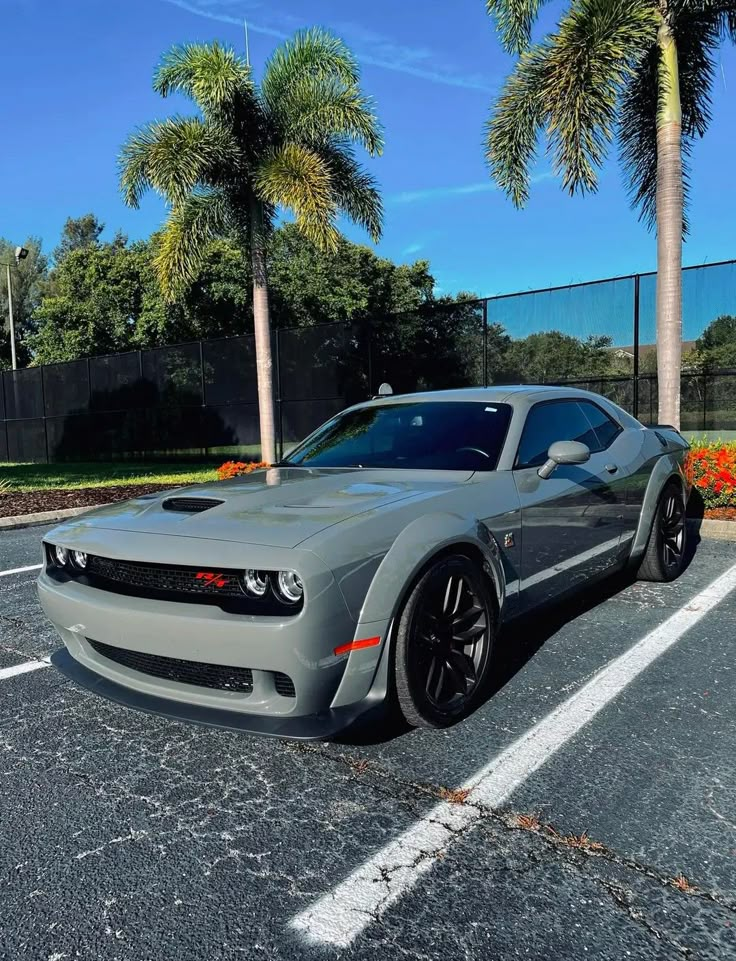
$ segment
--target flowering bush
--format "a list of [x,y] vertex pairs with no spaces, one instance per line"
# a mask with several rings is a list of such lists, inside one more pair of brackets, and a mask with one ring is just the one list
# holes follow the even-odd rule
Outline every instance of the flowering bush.
[[268,468],[270,465],[265,462],[249,462],[229,461],[222,464],[217,470],[218,480],[227,480],[239,476],[249,474],[258,469]]
[[702,498],[705,508],[728,507],[736,507],[736,442],[728,443],[695,444],[688,455],[686,466],[688,478]]

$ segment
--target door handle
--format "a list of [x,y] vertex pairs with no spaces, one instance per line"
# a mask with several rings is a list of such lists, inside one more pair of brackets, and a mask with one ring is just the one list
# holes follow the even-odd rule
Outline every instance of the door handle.
[[608,473],[613,474],[615,474],[618,470],[618,466],[615,464],[611,463],[606,465],[605,464],[605,469]]

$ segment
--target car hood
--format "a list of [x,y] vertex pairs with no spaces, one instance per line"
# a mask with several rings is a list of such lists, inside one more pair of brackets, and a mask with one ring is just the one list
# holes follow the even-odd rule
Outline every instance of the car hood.
[[[229,481],[176,489],[110,505],[75,519],[75,529],[89,528],[195,537],[277,547],[292,548],[325,529],[357,515],[368,515],[398,501],[436,496],[470,479],[472,472],[350,469],[273,468]],[[167,509],[165,504],[178,498],[212,499],[213,506],[196,513]]]

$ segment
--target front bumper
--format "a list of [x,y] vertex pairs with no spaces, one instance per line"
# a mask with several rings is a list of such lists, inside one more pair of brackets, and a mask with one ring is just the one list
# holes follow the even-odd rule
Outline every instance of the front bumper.
[[[53,659],[63,672],[86,687],[118,702],[166,716],[259,733],[298,738],[321,738],[333,735],[374,705],[373,684],[383,645],[336,657],[333,649],[361,636],[366,628],[383,637],[384,625],[357,625],[330,570],[311,552],[288,551],[289,558],[271,548],[263,559],[263,567],[296,566],[305,582],[305,603],[298,615],[262,617],[229,613],[211,605],[125,596],[72,581],[61,583],[42,571],[38,581],[40,603],[68,649]],[[147,655],[252,671],[252,690],[245,692],[210,687],[134,670],[102,654],[89,641]],[[173,562],[172,545],[181,550],[182,538],[111,532],[104,553],[123,559]],[[197,555],[233,567],[250,566],[256,547],[199,541]],[[294,697],[282,695],[273,679],[283,673],[293,681]],[[92,547],[81,542],[68,545],[83,550]]]
[[142,692],[109,679],[84,666],[72,656],[67,649],[63,648],[50,657],[52,664],[65,676],[91,692],[127,707],[171,719],[261,735],[308,741],[328,739],[344,731],[359,719],[364,722],[374,715],[378,717],[383,709],[384,697],[372,692],[363,699],[350,705],[332,708],[309,715],[284,716],[263,714],[249,714],[244,712],[175,701],[168,698]]

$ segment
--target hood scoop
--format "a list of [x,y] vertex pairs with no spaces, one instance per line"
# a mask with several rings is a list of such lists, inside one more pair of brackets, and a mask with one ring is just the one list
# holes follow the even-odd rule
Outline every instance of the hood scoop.
[[223,500],[211,498],[189,497],[175,497],[166,499],[162,503],[163,510],[185,513],[200,513],[216,506],[223,504]]

